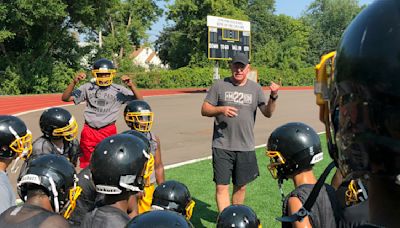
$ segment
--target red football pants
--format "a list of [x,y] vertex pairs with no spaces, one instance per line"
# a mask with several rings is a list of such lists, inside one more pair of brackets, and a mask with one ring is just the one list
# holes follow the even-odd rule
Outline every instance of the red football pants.
[[118,133],[115,124],[112,124],[107,126],[103,128],[97,129],[93,128],[86,124],[85,123],[81,133],[80,143],[80,147],[81,151],[83,154],[80,158],[80,168],[84,169],[85,168],[89,165],[91,156],[92,152],[93,153],[95,146],[105,138]]

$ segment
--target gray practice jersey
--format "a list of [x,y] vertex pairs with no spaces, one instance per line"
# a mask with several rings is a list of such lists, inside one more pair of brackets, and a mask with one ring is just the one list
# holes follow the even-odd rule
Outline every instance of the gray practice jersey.
[[[336,221],[340,219],[340,209],[336,198],[335,191],[330,185],[325,184],[321,189],[315,202],[311,209],[311,213],[309,216],[310,222],[313,227],[336,228]],[[310,184],[301,185],[294,190],[286,197],[284,202],[282,211],[284,216],[288,216],[288,203],[289,197],[297,197],[303,205],[313,189],[314,185]],[[282,227],[292,227],[292,223],[282,223]]]
[[123,86],[116,84],[112,84],[106,87],[100,87],[93,83],[85,83],[77,89],[73,91],[72,95],[74,96],[74,103],[78,104],[84,101],[88,102],[87,103],[84,113],[84,117],[87,124],[94,128],[100,128],[110,124],[111,123],[116,121],[117,117],[119,117],[119,110],[122,105],[130,101],[135,99],[133,92]]
[[226,117],[222,114],[215,117],[212,147],[233,151],[251,151],[255,149],[254,131],[253,133],[256,116],[257,107],[266,104],[267,100],[260,85],[253,81],[247,80],[246,84],[242,86],[235,86],[228,77],[215,82],[208,92],[205,101],[214,106],[232,106],[238,109],[237,116],[235,117]]
[[32,147],[32,153],[29,159],[30,160],[38,156],[46,154],[56,154],[64,156],[75,166],[76,166],[77,162],[77,160],[80,155],[79,141],[76,139],[69,141],[64,140],[64,144],[62,152],[52,143],[50,139],[46,138],[45,136],[41,136],[34,141]]
[[48,211],[38,206],[27,204],[20,206],[15,206],[10,208],[0,215],[0,227],[15,228],[68,228],[69,226],[68,222],[61,216],[53,212]]
[[86,215],[81,225],[82,228],[107,228],[111,227],[116,228],[124,228],[129,221],[131,219],[130,218],[125,211],[125,213],[119,209],[108,205],[102,207],[96,208],[91,212],[86,214]]
[[2,213],[10,207],[15,205],[15,201],[16,199],[15,194],[12,187],[8,177],[6,173],[4,171],[0,171],[0,214]]

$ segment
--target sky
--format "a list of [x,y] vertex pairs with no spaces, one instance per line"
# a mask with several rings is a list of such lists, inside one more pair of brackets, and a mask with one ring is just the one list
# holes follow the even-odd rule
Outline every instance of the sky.
[[[314,0],[276,0],[276,14],[283,14],[297,18],[298,17],[299,17]],[[150,42],[154,42],[157,38],[158,35],[167,24],[167,22],[165,16],[163,16],[156,22],[148,32],[150,36],[149,40]],[[375,0],[359,0],[359,1],[361,5],[365,4],[369,4]],[[165,11],[165,7],[166,3],[162,1],[158,3],[160,7],[164,9]],[[169,4],[173,4],[173,0],[169,0]]]

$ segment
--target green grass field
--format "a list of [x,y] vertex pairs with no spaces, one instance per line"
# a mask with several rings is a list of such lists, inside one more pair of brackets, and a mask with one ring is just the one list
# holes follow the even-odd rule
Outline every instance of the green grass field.
[[[212,180],[213,176],[211,159],[167,170],[166,171],[166,178],[179,181],[187,185],[196,203],[191,221],[196,228],[205,227],[215,227],[215,223],[218,215],[218,212],[215,201],[215,186]],[[261,148],[256,151],[257,155],[260,172],[260,176],[254,181],[247,186],[246,199],[245,204],[251,207],[257,214],[262,223],[263,227],[281,227],[281,224],[274,219],[281,215],[281,207],[282,205],[280,192],[276,180],[272,178],[267,168],[269,161],[265,155],[265,148]],[[324,160],[316,164],[314,170],[317,177],[320,175],[331,160],[327,151],[326,144],[325,135],[321,135],[321,143],[323,146],[324,156]],[[284,183],[284,193],[287,194],[294,188],[290,180]],[[333,171],[326,181],[330,181]]]

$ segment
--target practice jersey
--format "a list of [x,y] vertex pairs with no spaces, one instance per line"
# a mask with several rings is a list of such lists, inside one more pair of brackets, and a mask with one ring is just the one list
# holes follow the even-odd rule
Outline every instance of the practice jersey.
[[96,208],[92,211],[86,214],[86,215],[81,225],[82,228],[107,228],[111,227],[114,228],[124,228],[128,222],[129,222],[130,218],[126,212],[125,213],[119,209],[111,206],[110,205],[106,205],[98,208]]
[[69,227],[68,222],[61,216],[53,212],[47,210],[38,206],[27,204],[20,206],[14,206],[10,208],[0,215],[0,227],[15,228],[65,228]]

